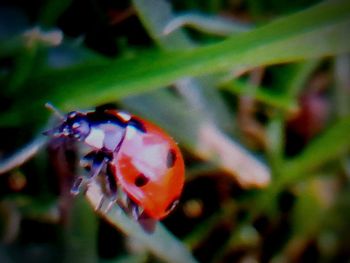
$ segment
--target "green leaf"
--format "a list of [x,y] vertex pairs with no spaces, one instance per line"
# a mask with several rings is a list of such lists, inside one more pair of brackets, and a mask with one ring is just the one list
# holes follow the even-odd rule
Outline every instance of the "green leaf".
[[[120,59],[102,64],[82,66],[53,72],[34,77],[29,83],[28,96],[25,100],[18,100],[18,105],[12,110],[12,114],[33,114],[39,110],[46,101],[52,101],[65,109],[72,109],[102,103],[147,91],[169,84],[180,78],[188,76],[196,76],[235,69],[252,67],[303,60],[310,58],[329,56],[350,51],[350,39],[347,34],[350,26],[350,3],[346,1],[327,1],[304,11],[276,20],[265,26],[230,38],[219,43],[180,52],[147,52],[137,57]],[[22,105],[29,105],[24,109]]]

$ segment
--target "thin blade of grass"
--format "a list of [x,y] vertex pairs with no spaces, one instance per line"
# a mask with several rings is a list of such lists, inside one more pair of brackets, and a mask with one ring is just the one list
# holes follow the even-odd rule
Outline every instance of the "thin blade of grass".
[[[29,83],[27,92],[29,96],[24,100],[19,100],[17,105],[7,113],[28,115],[41,110],[43,104],[49,100],[66,110],[103,103],[158,88],[172,83],[178,79],[187,76],[196,76],[233,69],[244,68],[303,60],[310,58],[329,56],[344,53],[350,51],[350,39],[347,34],[350,26],[350,3],[346,1],[329,1],[306,10],[280,19],[258,29],[232,37],[224,41],[203,47],[180,52],[150,52],[136,58],[125,58],[103,64],[83,66],[52,72],[33,78]],[[30,105],[24,110],[22,105],[27,105],[30,100]]]
[[[114,93],[116,98],[133,94],[142,91],[147,87],[153,89],[160,86],[167,85],[179,78],[186,76],[196,76],[244,66],[251,67],[260,65],[296,61],[301,59],[331,55],[345,52],[350,50],[350,39],[346,36],[350,25],[350,12],[344,14],[344,9],[350,11],[350,6],[345,4],[341,5],[324,4],[296,15],[274,22],[264,27],[210,46],[196,49],[191,51],[170,54],[164,53],[147,56],[142,60],[133,60],[122,62],[117,61],[111,64],[111,68],[101,72],[98,83],[92,81],[88,78],[81,80],[85,85],[85,89],[91,90],[102,89],[97,93],[93,94],[96,102],[104,102],[110,98],[111,93]],[[72,90],[70,83],[66,83],[62,88]],[[92,96],[87,94],[77,100],[83,100],[85,96]],[[112,80],[113,73],[110,71],[116,71]],[[68,100],[67,104],[73,103]]]

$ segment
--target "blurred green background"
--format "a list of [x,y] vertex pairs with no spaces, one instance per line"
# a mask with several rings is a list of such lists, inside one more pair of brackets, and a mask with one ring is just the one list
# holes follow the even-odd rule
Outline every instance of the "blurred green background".
[[[349,147],[350,122],[350,1],[323,1],[186,0],[144,0],[122,1],[100,0],[3,0],[0,6],[0,262],[335,262],[350,262],[350,175]],[[44,129],[53,125],[52,114],[43,105],[50,101],[63,112],[91,109],[107,102],[152,121],[163,128],[179,143],[186,161],[186,183],[181,201],[173,213],[159,224],[154,234],[147,234],[116,205],[110,212],[94,211],[95,198],[88,194],[73,198],[69,193],[72,177],[77,174],[78,146],[57,140],[49,141],[41,134]]]

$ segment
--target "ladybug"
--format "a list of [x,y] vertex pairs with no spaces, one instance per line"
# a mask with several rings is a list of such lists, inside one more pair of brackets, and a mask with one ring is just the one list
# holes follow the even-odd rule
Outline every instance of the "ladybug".
[[[131,114],[108,107],[101,106],[92,111],[83,112],[79,111],[73,111],[64,116],[60,115],[60,124],[43,134],[57,138],[67,138],[80,142],[87,147],[89,152],[82,158],[81,164],[89,171],[88,180],[100,175],[106,176],[109,191],[112,197],[117,201],[117,193],[120,189],[127,195],[127,201],[123,208],[131,213],[136,219],[147,218],[159,220],[168,215],[178,202],[184,183],[184,163],[182,155],[175,141],[159,127],[148,121]],[[83,178],[78,178],[72,188],[72,193],[78,193]],[[49,105],[47,106],[59,114],[56,109]]]

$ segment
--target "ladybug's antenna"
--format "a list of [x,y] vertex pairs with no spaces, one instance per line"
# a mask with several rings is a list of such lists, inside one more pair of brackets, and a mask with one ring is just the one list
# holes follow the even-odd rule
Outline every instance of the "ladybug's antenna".
[[56,117],[61,120],[64,120],[64,115],[54,106],[50,102],[46,102],[48,103],[45,103],[45,107],[49,110],[53,112]]

